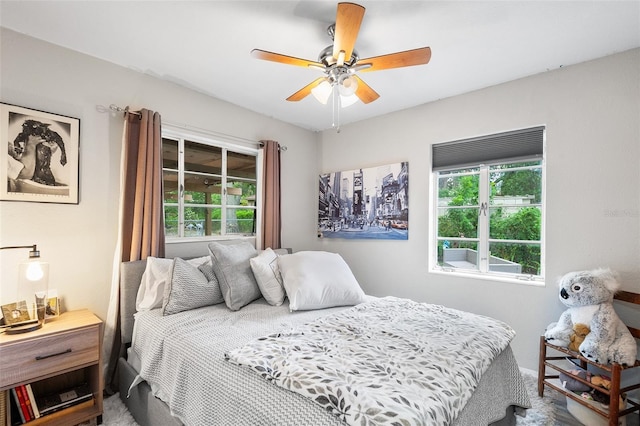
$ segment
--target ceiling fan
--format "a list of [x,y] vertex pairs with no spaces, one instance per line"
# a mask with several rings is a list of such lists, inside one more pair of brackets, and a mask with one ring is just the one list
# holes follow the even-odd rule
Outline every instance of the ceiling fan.
[[365,7],[352,3],[338,3],[335,23],[328,28],[329,35],[333,38],[333,44],[323,49],[320,53],[317,61],[308,60],[257,49],[252,50],[251,54],[254,58],[291,65],[318,69],[324,72],[325,76],[320,77],[288,97],[286,101],[299,101],[311,93],[324,105],[336,87],[340,97],[342,106],[346,106],[345,102],[350,104],[360,99],[363,103],[367,104],[378,99],[380,95],[361,79],[355,72],[367,72],[425,64],[429,62],[432,50],[428,47],[424,47],[370,58],[360,59],[357,52],[354,48],[365,11]]

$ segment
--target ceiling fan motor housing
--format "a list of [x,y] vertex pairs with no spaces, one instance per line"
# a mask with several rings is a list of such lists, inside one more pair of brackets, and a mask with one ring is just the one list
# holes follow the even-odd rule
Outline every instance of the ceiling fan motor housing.
[[[323,49],[320,53],[318,57],[318,62],[323,63],[326,67],[330,67],[336,64],[337,60],[333,56],[333,44]],[[343,62],[346,67],[351,67],[356,64],[359,59],[357,51],[353,49],[350,59]]]
[[318,57],[318,62],[322,63],[325,67],[324,71],[327,75],[328,82],[331,84],[340,84],[351,75],[353,74],[352,68],[357,62],[359,58],[357,51],[353,50],[349,61],[345,61],[342,65],[338,65],[336,60],[333,56],[333,47],[331,44],[321,51]]

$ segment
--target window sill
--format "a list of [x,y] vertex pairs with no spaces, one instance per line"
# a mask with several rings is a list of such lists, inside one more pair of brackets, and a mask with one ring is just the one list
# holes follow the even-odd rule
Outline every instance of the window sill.
[[165,244],[179,244],[183,243],[206,242],[212,242],[224,240],[255,240],[256,236],[254,235],[227,235],[223,236],[217,236],[195,237],[170,237],[172,238],[167,237],[165,240]]
[[439,268],[433,268],[428,272],[434,274],[450,276],[461,278],[473,279],[477,280],[508,283],[511,284],[532,285],[530,286],[545,287],[545,282],[544,277],[537,277],[531,278],[522,276],[522,278],[500,275],[487,274],[478,272],[466,271],[465,272],[444,270]]

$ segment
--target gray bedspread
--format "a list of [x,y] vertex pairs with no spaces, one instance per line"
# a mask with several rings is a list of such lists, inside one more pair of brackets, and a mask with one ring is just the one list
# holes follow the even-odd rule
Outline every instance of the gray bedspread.
[[[155,396],[166,402],[174,415],[187,425],[345,425],[342,421],[309,399],[265,381],[248,368],[225,361],[224,354],[249,342],[253,339],[307,323],[325,315],[342,311],[350,308],[336,308],[317,311],[289,312],[288,304],[274,308],[261,299],[236,312],[229,311],[224,304],[207,307],[163,317],[159,310],[137,313],[132,349],[140,360],[140,376],[149,383]],[[477,389],[452,424],[468,426],[484,426],[504,416],[506,408],[510,405],[529,407],[529,400],[511,349],[507,346],[496,358],[483,376]]]

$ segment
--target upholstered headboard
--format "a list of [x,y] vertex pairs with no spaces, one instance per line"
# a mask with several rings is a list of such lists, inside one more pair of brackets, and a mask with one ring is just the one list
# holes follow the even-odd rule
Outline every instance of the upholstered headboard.
[[[134,315],[136,312],[136,299],[141,280],[146,267],[146,260],[129,261],[121,263],[120,290],[120,321],[121,343],[124,348],[128,347],[132,340],[134,321]],[[291,248],[275,249],[278,254],[284,254],[293,252]],[[233,239],[229,241],[221,241],[224,243],[233,243]]]
[[127,345],[131,343],[134,323],[134,315],[136,311],[136,300],[138,289],[140,285],[142,277],[146,267],[146,260],[137,260],[139,261],[123,262],[121,265],[120,290],[120,319],[121,339],[122,345]]

